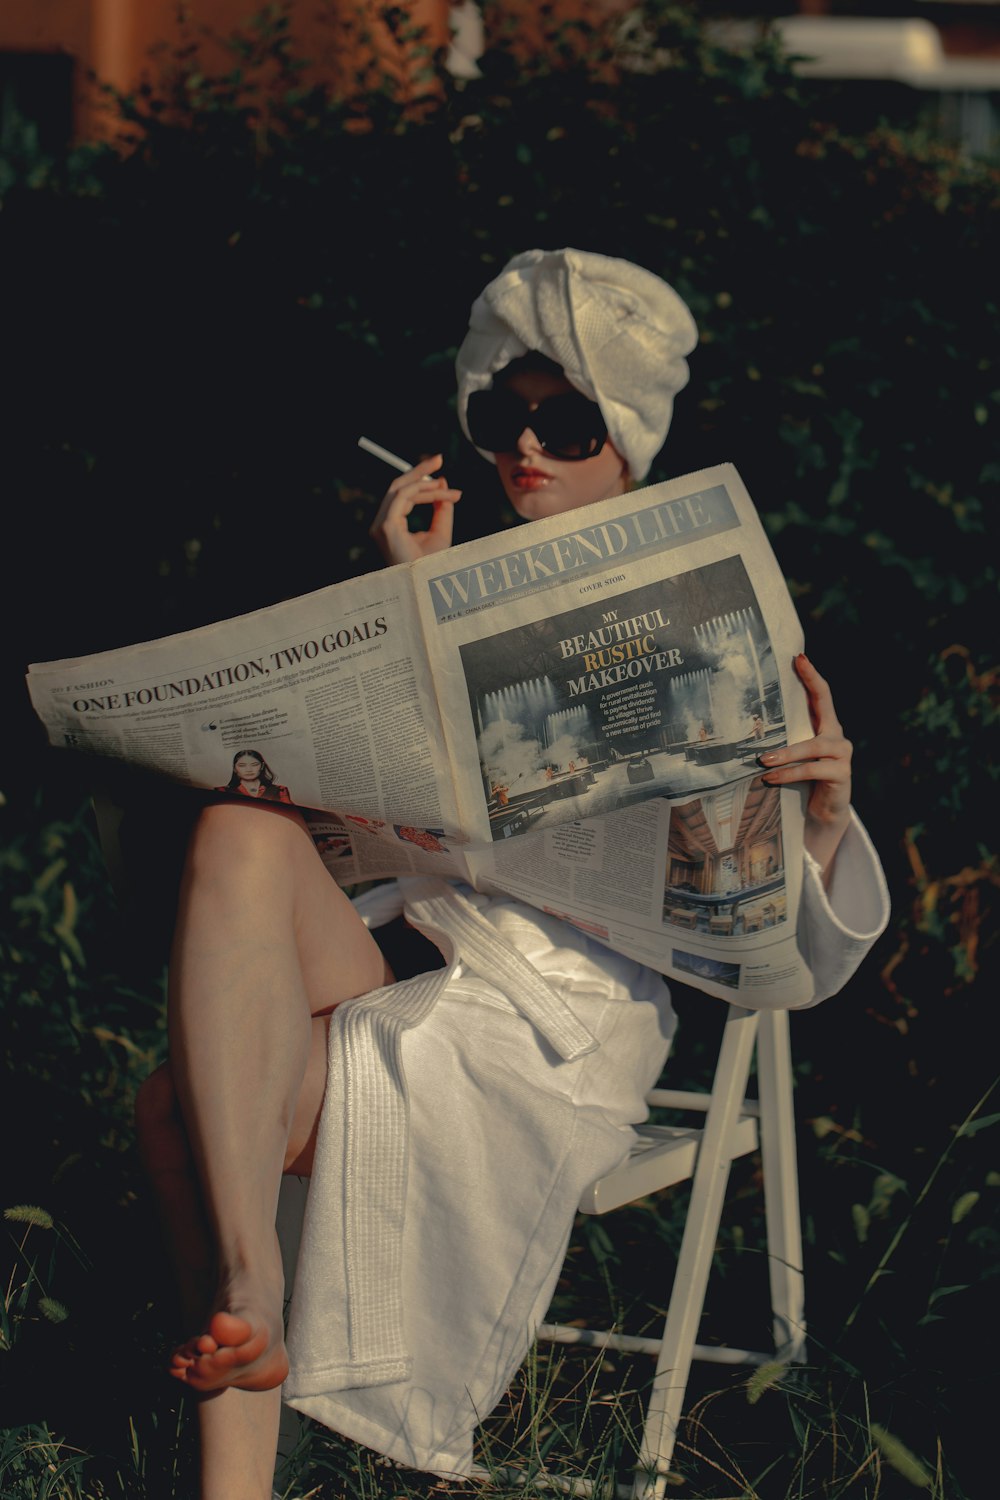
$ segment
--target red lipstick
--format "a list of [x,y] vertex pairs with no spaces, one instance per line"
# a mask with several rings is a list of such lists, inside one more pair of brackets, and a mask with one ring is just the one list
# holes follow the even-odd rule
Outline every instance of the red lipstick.
[[518,489],[527,490],[537,490],[545,486],[550,481],[551,476],[542,471],[528,467],[518,466],[512,471],[511,478],[512,482]]

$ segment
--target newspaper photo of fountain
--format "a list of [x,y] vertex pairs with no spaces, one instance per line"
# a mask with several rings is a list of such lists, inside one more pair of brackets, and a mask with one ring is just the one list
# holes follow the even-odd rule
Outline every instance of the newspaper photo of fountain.
[[779,789],[766,784],[758,776],[671,808],[663,912],[664,926],[724,939],[738,937],[776,927],[786,920],[787,906]]
[[742,559],[733,557],[459,647],[476,730],[484,794],[494,841],[520,834],[543,823],[588,818],[652,797],[676,798],[720,786],[747,773],[761,751],[785,744],[785,718],[773,649]]

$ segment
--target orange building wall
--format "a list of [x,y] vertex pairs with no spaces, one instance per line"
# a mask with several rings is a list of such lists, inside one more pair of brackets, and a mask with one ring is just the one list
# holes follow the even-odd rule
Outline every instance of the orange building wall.
[[[0,10],[0,52],[62,52],[76,60],[75,134],[83,138],[103,133],[105,126],[100,100],[89,81],[90,74],[126,93],[156,69],[150,55],[157,44],[179,42],[178,11],[186,13],[186,37],[196,36],[207,68],[224,63],[225,53],[205,33],[227,36],[263,8],[262,0],[189,0],[180,7],[176,0],[4,0]],[[367,30],[372,40],[368,50],[388,72],[400,74],[400,52],[378,14],[385,0],[290,0],[291,31],[298,55],[316,58],[325,77],[347,89],[359,63],[357,34]],[[448,43],[448,0],[397,0],[411,12],[414,23],[426,28],[428,44],[437,49]]]
[[0,48],[13,51],[39,51],[62,50],[80,58],[89,53],[91,0],[4,0],[0,13]]

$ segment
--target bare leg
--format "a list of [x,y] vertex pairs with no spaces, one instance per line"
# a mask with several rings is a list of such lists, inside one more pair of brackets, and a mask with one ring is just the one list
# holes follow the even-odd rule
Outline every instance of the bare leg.
[[[213,1253],[203,1202],[168,1063],[155,1071],[141,1086],[136,1105],[136,1124],[141,1157],[156,1197],[164,1238],[177,1278],[182,1316],[188,1328],[202,1325],[211,1306]],[[199,1395],[201,1494],[208,1500],[243,1500],[255,1496],[270,1497],[280,1416],[280,1390],[246,1391],[233,1387]],[[285,1170],[304,1176],[311,1172],[316,1133],[326,1085],[328,1017],[313,1018],[309,1060],[296,1105],[285,1158]]]
[[138,1091],[134,1115],[141,1161],[155,1196],[164,1244],[175,1273],[183,1329],[189,1331],[206,1318],[214,1289],[214,1256],[193,1161],[168,1064],[162,1065],[143,1082]]
[[[272,1472],[280,1398],[276,1389],[287,1371],[282,1324],[283,1281],[274,1225],[278,1186],[304,1079],[316,1084],[320,1064],[309,1067],[312,1015],[385,982],[386,970],[378,947],[322,866],[298,814],[282,808],[219,803],[202,814],[189,849],[172,960],[170,1006],[171,1075],[195,1165],[213,1267],[214,1294],[200,1329],[174,1352],[171,1372],[199,1393],[222,1392],[202,1401],[203,1495],[213,1500],[268,1494],[261,1476]],[[168,1217],[182,1226],[181,1239],[192,1233],[191,1211],[175,1203]]]

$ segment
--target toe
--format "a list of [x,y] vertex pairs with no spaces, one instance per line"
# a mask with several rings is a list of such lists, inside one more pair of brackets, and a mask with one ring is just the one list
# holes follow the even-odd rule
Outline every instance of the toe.
[[224,1311],[219,1311],[213,1315],[209,1323],[208,1332],[217,1347],[236,1347],[244,1344],[253,1337],[253,1327],[247,1320],[237,1315]]

